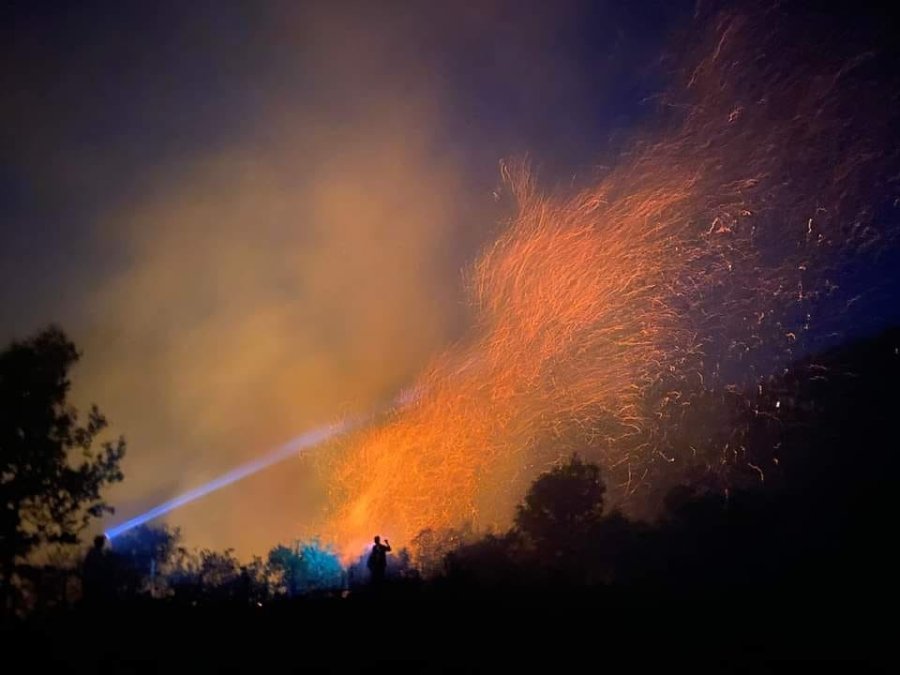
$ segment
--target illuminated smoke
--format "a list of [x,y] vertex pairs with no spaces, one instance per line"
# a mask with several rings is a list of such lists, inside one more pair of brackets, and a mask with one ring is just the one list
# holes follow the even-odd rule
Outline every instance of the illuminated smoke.
[[285,443],[263,456],[243,464],[212,480],[107,530],[105,534],[107,538],[112,539],[136,527],[159,517],[283,461],[297,456],[299,452],[317,446],[350,430],[356,424],[350,421],[343,421],[307,432]]
[[788,20],[714,16],[697,52],[680,70],[682,83],[660,103],[669,118],[654,139],[639,142],[614,171],[570,199],[540,195],[526,167],[504,170],[520,212],[471,267],[467,279],[478,325],[469,341],[439,358],[417,383],[419,398],[384,424],[358,434],[331,470],[336,508],[329,525],[331,537],[352,551],[378,531],[407,542],[426,527],[505,526],[528,480],[572,450],[603,464],[614,501],[635,512],[653,511],[649,494],[659,494],[683,476],[699,473],[727,482],[734,466],[752,464],[754,476],[769,469],[747,457],[738,430],[728,426],[727,411],[752,408],[749,396],[834,326],[819,310],[840,297],[837,279],[848,265],[864,265],[871,252],[886,245],[887,226],[873,216],[872,197],[888,194],[885,169],[897,156],[883,142],[891,125],[879,90],[862,75],[872,54],[825,49],[813,39],[793,39]]

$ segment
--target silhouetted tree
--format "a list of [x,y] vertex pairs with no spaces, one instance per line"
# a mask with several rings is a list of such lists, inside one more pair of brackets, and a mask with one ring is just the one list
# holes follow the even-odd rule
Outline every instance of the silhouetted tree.
[[163,525],[140,525],[118,536],[113,542],[111,554],[115,586],[120,593],[130,594],[141,592],[160,593],[163,589],[167,568],[174,559],[179,549],[178,545],[181,539],[181,531],[177,528],[171,529]]
[[522,583],[525,579],[523,575],[525,566],[532,561],[524,559],[524,549],[520,534],[513,530],[499,536],[490,534],[477,541],[465,544],[445,555],[444,569],[448,577],[457,582],[472,583],[482,587],[493,588]]
[[178,600],[191,602],[210,601],[220,602],[232,601],[245,606],[253,598],[263,599],[264,594],[260,594],[258,586],[265,583],[265,576],[260,559],[256,558],[250,566],[242,566],[232,550],[216,551],[205,549],[195,552],[189,552],[180,547],[166,573],[167,585]]
[[241,571],[240,563],[235,556],[231,548],[221,552],[204,549],[200,551],[198,573],[200,585],[205,588],[220,589],[230,589],[237,584]]
[[67,400],[70,387],[69,370],[78,361],[79,351],[60,328],[51,327],[26,340],[12,343],[0,355],[0,519],[0,564],[5,608],[9,605],[16,565],[38,547],[53,543],[74,544],[90,519],[113,510],[102,500],[101,491],[104,486],[122,479],[119,463],[125,452],[124,439],[102,443],[98,452],[93,443],[108,424],[95,405],[91,409],[84,424],[80,424],[78,412]]
[[444,560],[448,553],[474,541],[475,537],[471,524],[467,523],[460,528],[444,528],[436,529],[428,528],[420,532],[412,541],[412,562],[421,575],[427,578],[439,575],[444,569]]
[[523,504],[518,507],[515,520],[516,528],[533,547],[543,552],[541,556],[547,558],[564,556],[581,550],[602,517],[605,487],[601,479],[599,468],[593,464],[583,462],[576,455],[566,462],[541,475],[528,490]]
[[292,596],[314,591],[340,588],[343,584],[343,569],[336,554],[316,541],[300,544],[295,550],[279,544],[268,553],[268,564],[273,573],[275,586],[278,592]]
[[417,579],[421,576],[414,565],[410,551],[404,547],[399,550],[396,554],[388,559],[387,574],[388,578],[408,580]]
[[271,599],[273,594],[269,580],[270,572],[264,559],[258,556],[254,556],[251,561],[241,568],[242,578],[242,584],[247,583],[247,601],[252,604],[254,603],[261,604]]
[[[464,543],[445,555],[444,565],[447,575],[455,581],[490,587],[535,584],[558,581],[587,583],[605,581],[612,576],[612,551],[602,551],[605,541],[621,541],[624,537],[622,530],[627,528],[627,522],[618,515],[604,528],[603,501],[605,489],[598,467],[572,456],[568,461],[539,476],[528,490],[523,502],[517,509],[514,528],[504,534],[487,536],[477,541]],[[427,532],[420,535],[427,548],[431,548],[434,535]]]

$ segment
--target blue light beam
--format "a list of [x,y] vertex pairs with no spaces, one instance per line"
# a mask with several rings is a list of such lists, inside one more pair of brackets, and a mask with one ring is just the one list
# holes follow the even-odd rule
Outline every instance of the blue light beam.
[[306,432],[277,447],[268,454],[239,466],[205,484],[192,489],[106,531],[105,535],[110,540],[135,527],[145,523],[271,466],[294,456],[301,451],[318,445],[348,431],[355,426],[357,421],[346,420]]

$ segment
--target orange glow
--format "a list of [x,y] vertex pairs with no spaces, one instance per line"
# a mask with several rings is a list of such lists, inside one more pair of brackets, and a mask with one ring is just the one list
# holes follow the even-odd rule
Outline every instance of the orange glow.
[[[329,525],[330,536],[350,551],[379,531],[407,543],[426,527],[457,527],[467,521],[480,528],[506,526],[528,481],[573,449],[604,466],[613,501],[622,505],[661,476],[665,482],[694,467],[713,473],[735,463],[748,464],[736,430],[710,433],[702,448],[685,441],[691,405],[707,391],[725,391],[749,405],[741,391],[793,357],[817,297],[827,291],[829,267],[841,254],[868,245],[856,219],[865,207],[862,186],[846,177],[864,175],[878,155],[863,149],[878,142],[873,135],[847,133],[840,91],[822,88],[804,72],[751,71],[758,63],[736,67],[749,49],[763,51],[741,20],[722,21],[704,45],[708,55],[686,73],[678,105],[688,111],[658,142],[640,143],[615,171],[570,199],[540,196],[525,167],[504,173],[519,202],[519,213],[469,270],[468,285],[477,320],[471,339],[439,358],[416,384],[420,397],[385,423],[356,436],[333,466],[331,486],[335,509]],[[843,66],[817,54],[810,67],[839,71]],[[844,128],[837,163],[833,129]],[[763,477],[767,468],[751,462],[754,474]],[[857,222],[851,233],[840,223]]]
[[472,346],[461,347],[440,359],[417,383],[422,396],[386,424],[365,434],[344,457],[335,471],[336,487],[351,497],[336,520],[339,541],[364,541],[379,527],[407,540],[428,526],[453,526],[467,520],[481,525],[504,522],[523,485],[516,474],[534,475],[521,454],[544,438],[559,436],[565,426],[607,418],[606,436],[595,440],[608,459],[642,462],[639,443],[623,454],[619,448],[642,435],[647,421],[641,405],[642,396],[690,347],[691,337],[668,302],[675,273],[694,252],[672,255],[670,248],[678,225],[677,208],[689,194],[687,179],[656,174],[656,183],[609,207],[608,186],[561,205],[534,196],[524,174],[517,179],[522,206],[521,215],[473,267],[470,282],[480,333]]

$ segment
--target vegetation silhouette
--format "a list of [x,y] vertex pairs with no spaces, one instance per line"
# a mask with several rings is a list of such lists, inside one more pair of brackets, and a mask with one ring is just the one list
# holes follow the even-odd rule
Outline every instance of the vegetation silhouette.
[[[316,644],[309,664],[326,666],[345,634],[334,626],[370,626],[363,635],[352,633],[362,650],[377,650],[383,640],[402,635],[410,658],[432,659],[442,634],[463,630],[467,640],[453,658],[470,659],[501,626],[536,644],[556,644],[590,627],[633,649],[640,640],[627,627],[641,624],[666,654],[679,653],[698,629],[706,635],[705,649],[743,663],[760,649],[782,658],[828,648],[835,657],[878,659],[890,639],[873,609],[895,595],[897,555],[890,540],[896,509],[893,497],[898,467],[893,445],[900,394],[900,328],[804,360],[767,382],[755,408],[743,410],[739,423],[747,425],[748,452],[764,475],[751,484],[737,476],[734,489],[722,490],[701,479],[670,490],[663,515],[653,522],[632,521],[607,504],[602,471],[576,455],[540,475],[525,495],[509,530],[481,535],[466,527],[458,531],[425,531],[388,559],[382,592],[368,593],[367,553],[345,568],[334,553],[315,541],[273,546],[267,556],[243,563],[230,551],[186,550],[178,530],[147,524],[116,538],[110,547],[100,538],[80,561],[68,557],[39,563],[23,557],[16,574],[29,611],[5,627],[6,637],[36,658],[47,635],[65,635],[71,643],[64,658],[76,670],[112,669],[137,654],[159,667],[168,654],[196,647],[195,640],[289,640],[289,631],[301,631]],[[141,647],[138,627],[162,623],[172,628],[172,637],[151,656]],[[251,654],[237,664],[222,654],[204,665],[252,669],[259,665]],[[82,646],[101,630],[110,646],[87,654]],[[778,418],[764,413],[778,404]],[[358,663],[342,653],[343,665]]]
[[900,373],[900,331],[894,331],[808,359],[768,383],[766,397],[777,399],[782,413],[776,421],[755,409],[744,412],[750,430],[748,456],[768,459],[765,481],[756,488],[710,489],[704,481],[678,486],[668,493],[664,515],[654,523],[630,521],[617,512],[602,514],[603,492],[598,469],[584,464],[576,457],[539,477],[520,506],[514,528],[457,548],[447,558],[446,575],[464,582],[492,586],[531,586],[545,582],[625,588],[682,595],[725,592],[780,593],[817,602],[826,595],[835,606],[855,606],[895,585],[889,572],[897,559],[885,539],[897,510],[892,498],[898,471],[896,454],[889,450],[896,423],[892,412],[900,402],[896,386]]
[[60,328],[52,326],[27,339],[14,342],[0,353],[0,502],[0,579],[4,611],[12,611],[19,573],[28,573],[22,566],[31,554],[41,548],[57,544],[75,544],[91,520],[113,510],[100,495],[103,488],[124,478],[119,466],[126,448],[124,439],[97,442],[109,423],[97,407],[93,405],[82,423],[78,412],[67,399],[71,385],[68,373],[81,357],[76,347]]

